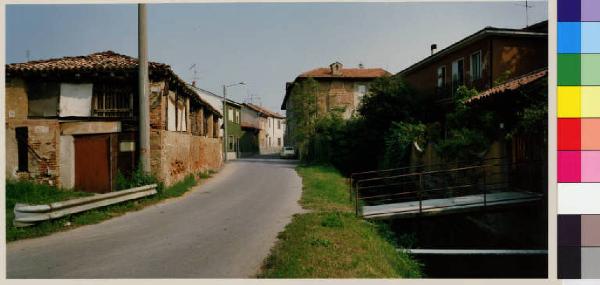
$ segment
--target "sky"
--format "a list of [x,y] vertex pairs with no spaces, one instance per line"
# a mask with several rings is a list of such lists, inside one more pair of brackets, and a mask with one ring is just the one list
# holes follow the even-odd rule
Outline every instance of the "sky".
[[[247,85],[227,88],[228,97],[241,102],[253,95],[253,102],[281,113],[280,107],[285,93],[285,83],[294,80],[300,73],[339,61],[346,67],[357,67],[361,62],[366,68],[379,67],[395,73],[428,56],[431,44],[436,43],[439,50],[487,26],[521,28],[526,26],[525,2],[507,1],[508,2],[406,3],[313,3],[148,4],[148,53],[151,61],[169,64],[180,77],[189,82],[195,79],[199,87],[222,95],[222,85],[245,81]],[[108,50],[137,57],[137,4],[72,5],[6,5],[6,62],[13,63],[31,60],[83,55]],[[547,19],[547,1],[529,1],[528,17],[531,24]]]

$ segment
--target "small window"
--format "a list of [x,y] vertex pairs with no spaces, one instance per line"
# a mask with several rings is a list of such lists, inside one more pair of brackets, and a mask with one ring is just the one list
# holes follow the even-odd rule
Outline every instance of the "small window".
[[470,68],[471,77],[471,81],[477,80],[482,78],[482,74],[481,55],[481,51],[479,51],[471,55],[471,64]]
[[281,121],[279,120],[277,120],[278,126],[279,131],[281,128]]
[[446,83],[446,67],[444,66],[442,66],[437,69],[437,86],[438,88],[442,88],[445,87]]
[[18,172],[28,172],[28,127],[17,127],[15,129],[18,151]]
[[279,138],[277,140],[278,142],[278,146],[281,146],[281,138]]

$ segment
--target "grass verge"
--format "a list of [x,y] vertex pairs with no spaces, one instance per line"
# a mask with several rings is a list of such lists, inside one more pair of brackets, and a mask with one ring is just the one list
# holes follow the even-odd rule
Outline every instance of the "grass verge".
[[334,168],[325,166],[301,166],[296,169],[303,180],[303,193],[300,201],[303,207],[312,211],[308,213],[295,215],[291,223],[278,235],[279,240],[264,263],[261,271],[258,275],[259,278],[413,278],[421,276],[420,265],[407,254],[396,251],[396,243],[386,224],[368,221],[355,217],[352,205],[344,178]]
[[99,208],[53,220],[42,222],[30,227],[17,228],[13,226],[14,215],[13,210],[16,203],[42,204],[60,201],[72,198],[92,195],[90,193],[67,191],[44,185],[34,184],[30,182],[22,181],[17,182],[11,181],[7,181],[6,186],[6,238],[7,242],[21,239],[37,237],[48,235],[55,232],[67,230],[84,225],[93,224],[98,223],[111,218],[125,214],[126,212],[138,210],[166,199],[181,196],[195,185],[197,181],[193,175],[189,175],[183,180],[167,188],[159,186],[158,193],[152,196]]

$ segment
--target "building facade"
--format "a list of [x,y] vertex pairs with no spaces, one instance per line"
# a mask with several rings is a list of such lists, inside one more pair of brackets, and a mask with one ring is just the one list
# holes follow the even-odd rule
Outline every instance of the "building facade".
[[287,111],[288,124],[286,124],[285,135],[290,145],[294,145],[291,139],[293,136],[293,125],[289,122],[293,121],[293,111],[294,107],[291,101],[292,91],[295,85],[309,78],[313,79],[318,83],[317,106],[317,114],[324,114],[332,110],[341,110],[343,118],[348,119],[357,113],[358,108],[362,98],[369,91],[369,83],[378,77],[389,76],[389,72],[380,68],[365,68],[361,66],[358,68],[344,68],[342,64],[338,62],[334,62],[327,68],[318,68],[303,73],[297,76],[294,81],[286,83],[286,91],[284,99],[280,108]]
[[487,27],[437,52],[433,50],[431,55],[403,70],[399,73],[411,88],[425,96],[432,96],[433,100],[439,102],[448,102],[458,87],[462,85],[482,91],[501,83],[547,66],[547,21],[521,29],[511,29]]
[[245,102],[242,106],[242,128],[244,132],[242,146],[242,152],[249,154],[274,154],[279,153],[285,144],[284,138],[285,126],[285,117],[278,113],[266,109],[260,106]]
[[229,99],[227,99],[225,106],[224,114],[227,121],[227,133],[225,134],[227,137],[225,148],[226,150],[227,159],[231,160],[239,158],[241,155],[240,144],[240,140],[243,134],[241,126],[241,104],[238,103]]
[[[116,190],[116,178],[120,173],[127,177],[137,167],[138,155],[138,122],[137,59],[108,51],[82,56],[70,57],[11,64],[6,65],[6,176],[10,179],[22,179],[84,191],[102,193]],[[168,186],[188,175],[211,169],[215,170],[221,168],[221,141],[217,136],[219,112],[200,98],[165,64],[149,62],[150,84],[150,148],[151,167],[153,174]]]

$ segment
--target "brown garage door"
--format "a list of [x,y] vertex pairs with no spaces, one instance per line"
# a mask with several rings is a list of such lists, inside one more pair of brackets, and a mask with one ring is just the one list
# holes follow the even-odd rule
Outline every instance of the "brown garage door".
[[87,135],[85,136],[77,136],[74,141],[75,151],[75,188],[81,191],[99,193],[111,192],[109,155],[110,144],[109,135]]

